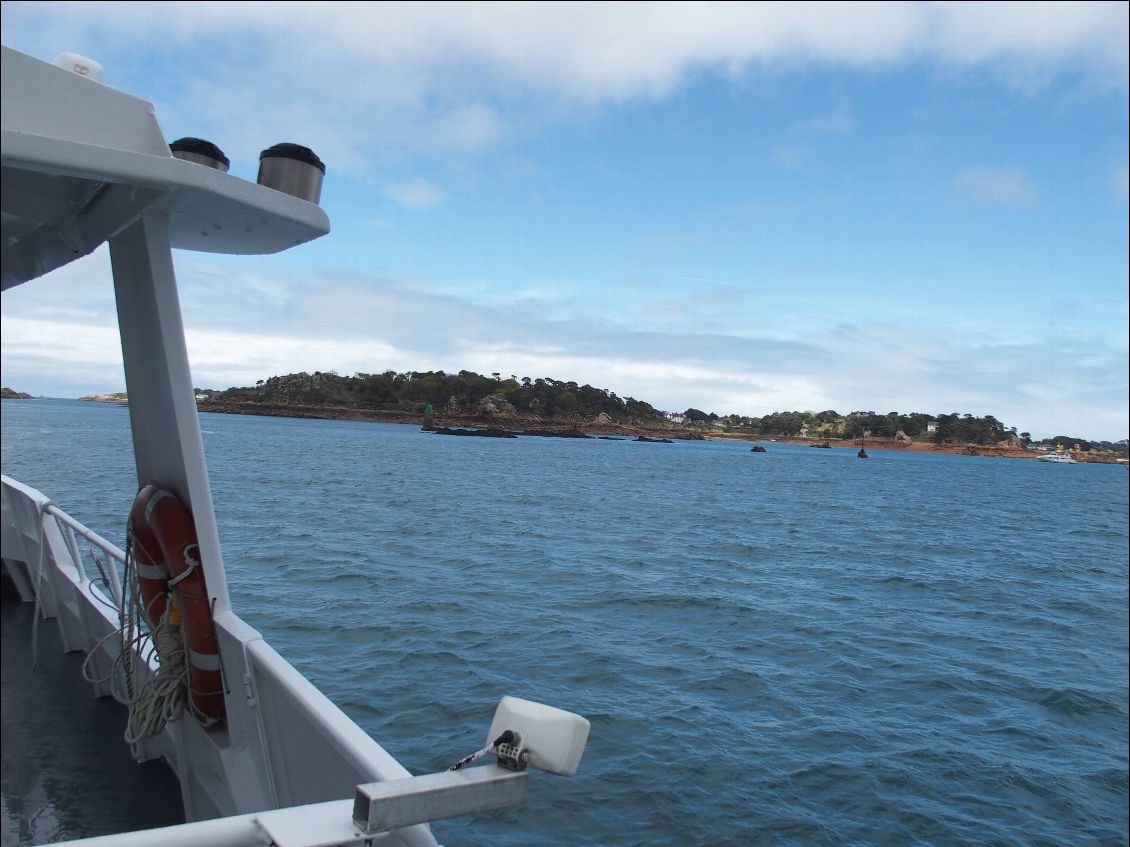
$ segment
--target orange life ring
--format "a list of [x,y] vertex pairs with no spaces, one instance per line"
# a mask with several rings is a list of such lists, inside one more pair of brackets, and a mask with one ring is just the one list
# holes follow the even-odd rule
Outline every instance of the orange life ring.
[[172,492],[147,485],[138,496],[134,510],[141,510],[144,523],[155,540],[169,571],[167,589],[175,596],[175,606],[179,608],[189,670],[190,694],[193,707],[198,714],[211,719],[220,719],[226,714],[219,652],[192,514]]
[[167,609],[169,569],[158,542],[146,520],[145,513],[147,505],[158,490],[156,486],[147,485],[137,495],[129,516],[129,525],[133,536],[132,549],[143,606],[142,610],[151,628],[155,630]]

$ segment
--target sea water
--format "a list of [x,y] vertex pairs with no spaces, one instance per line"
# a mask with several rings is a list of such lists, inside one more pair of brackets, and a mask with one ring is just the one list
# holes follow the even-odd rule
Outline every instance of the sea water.
[[[509,693],[584,714],[593,726],[577,777],[532,776],[529,803],[516,809],[432,825],[443,844],[602,845],[1117,845],[1128,839],[1128,477],[1126,468],[883,451],[823,450],[776,444],[755,455],[746,443],[447,438],[408,426],[202,414],[200,420],[234,609],[414,774],[439,770],[480,746],[499,696]],[[33,400],[3,402],[3,472],[46,493],[72,515],[123,547],[125,517],[136,488],[126,409],[90,403]]]

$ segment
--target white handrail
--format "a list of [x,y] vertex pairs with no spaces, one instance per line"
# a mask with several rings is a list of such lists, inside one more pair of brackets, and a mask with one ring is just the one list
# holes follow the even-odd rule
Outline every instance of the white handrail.
[[[80,536],[92,547],[103,552],[114,562],[124,565],[127,556],[120,549],[53,504],[49,502],[43,507],[41,520],[46,522],[48,514],[54,519],[66,544],[79,580],[84,585],[91,582],[76,541],[76,534]],[[120,574],[117,567],[112,564],[108,569],[109,573],[102,573],[102,578],[108,582],[107,587],[116,606],[120,608],[123,602],[123,588]]]
[[46,507],[45,511],[54,515],[93,544],[121,562],[125,562],[125,554],[122,550],[103,538],[80,522],[75,519],[52,503]]

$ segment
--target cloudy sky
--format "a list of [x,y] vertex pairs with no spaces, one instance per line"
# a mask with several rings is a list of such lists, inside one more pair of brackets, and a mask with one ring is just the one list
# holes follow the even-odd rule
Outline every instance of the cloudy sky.
[[[294,371],[470,370],[588,382],[669,410],[698,409],[756,415],[791,409],[990,414],[1037,437],[1065,434],[1116,441],[1128,435],[1128,7],[1127,3],[696,4],[4,3],[2,43],[47,60],[67,49],[101,61],[109,84],[153,101],[167,137],[204,136],[224,148],[235,174],[254,180],[259,151],[282,140],[306,144],[328,164],[322,201],[334,225],[330,236],[278,256],[236,258],[178,252],[177,265],[194,382],[220,389]],[[3,295],[2,384],[36,394],[67,396],[124,388],[107,253],[103,251]]]

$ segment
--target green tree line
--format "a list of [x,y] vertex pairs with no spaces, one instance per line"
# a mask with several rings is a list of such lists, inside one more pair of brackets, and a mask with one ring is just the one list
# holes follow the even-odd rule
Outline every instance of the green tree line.
[[560,381],[545,377],[536,378],[511,376],[504,379],[497,372],[489,377],[465,370],[453,374],[437,371],[399,373],[390,370],[382,373],[357,373],[350,377],[324,372],[271,377],[252,388],[233,388],[215,395],[219,399],[272,403],[326,404],[385,410],[421,411],[430,403],[438,413],[468,411],[487,397],[500,398],[514,407],[516,414],[552,419],[578,420],[594,418],[603,413],[618,421],[628,420],[655,423],[665,421],[664,413],[645,402],[629,397],[621,398],[612,391],[570,381]]

